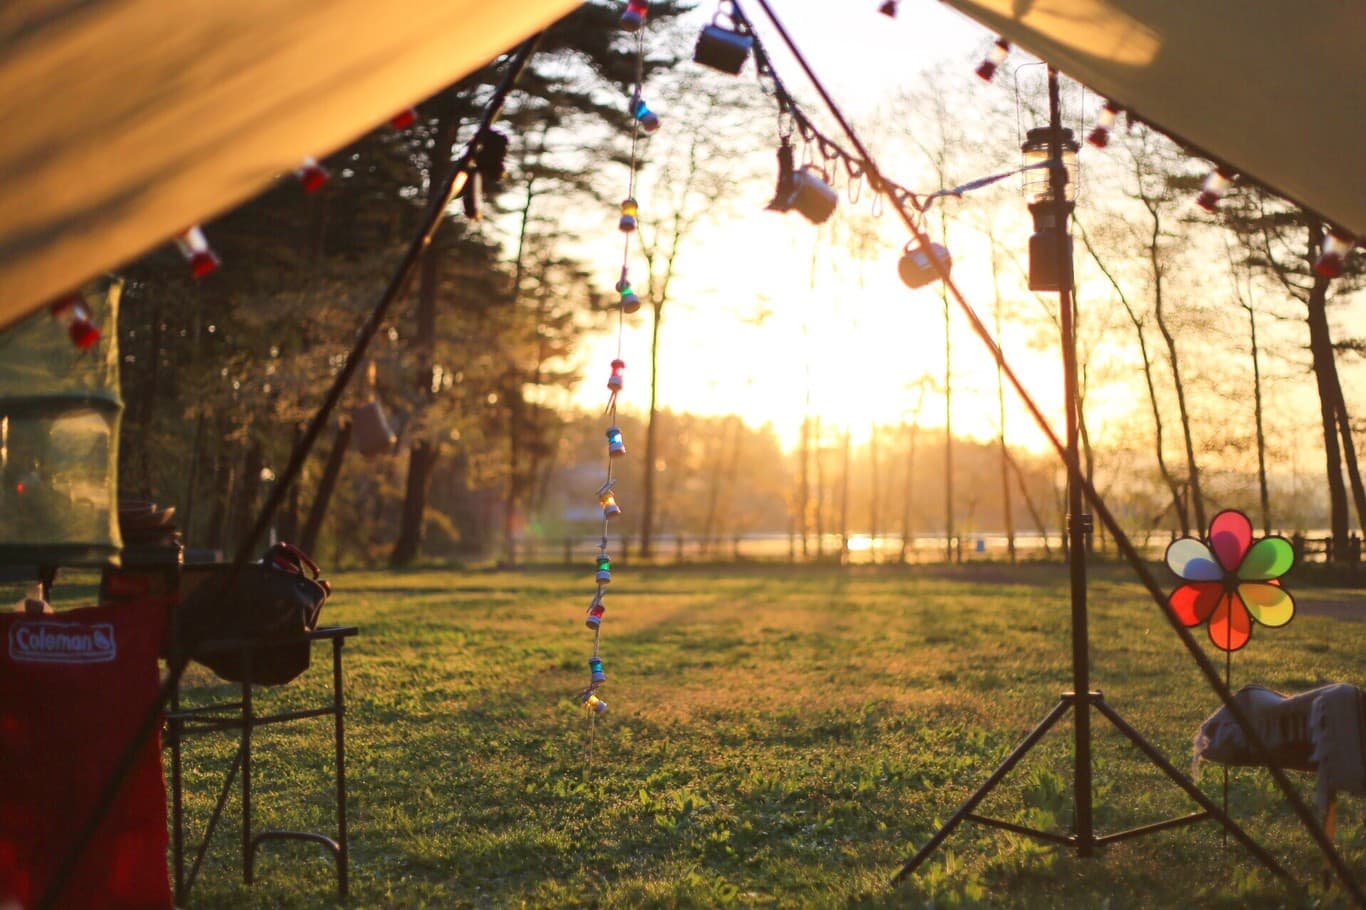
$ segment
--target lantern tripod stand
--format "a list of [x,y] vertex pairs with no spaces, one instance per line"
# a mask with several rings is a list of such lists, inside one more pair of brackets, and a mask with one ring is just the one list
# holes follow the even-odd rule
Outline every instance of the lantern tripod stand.
[[[1037,229],[1030,243],[1030,289],[1058,291],[1066,418],[1067,520],[1067,554],[1070,573],[1072,690],[1063,692],[1055,706],[892,879],[895,885],[913,873],[963,821],[971,821],[1074,849],[1079,857],[1087,857],[1106,844],[1211,818],[1219,822],[1270,871],[1287,880],[1291,876],[1227,814],[1104,701],[1101,692],[1090,689],[1086,562],[1086,538],[1092,527],[1092,516],[1083,512],[1083,484],[1078,455],[1079,401],[1075,336],[1072,251],[1066,227],[1076,183],[1064,163],[1070,153],[1074,165],[1077,145],[1061,126],[1057,71],[1048,67],[1050,126],[1030,131],[1024,152],[1046,153],[1050,165],[1029,206]],[[1096,834],[1093,813],[1092,712],[1106,719],[1160,770],[1202,807],[1201,811],[1104,835]],[[1073,715],[1074,741],[1072,780],[1074,815],[1071,830],[1064,835],[976,814],[976,806],[1001,783],[1016,765],[1065,715]]]

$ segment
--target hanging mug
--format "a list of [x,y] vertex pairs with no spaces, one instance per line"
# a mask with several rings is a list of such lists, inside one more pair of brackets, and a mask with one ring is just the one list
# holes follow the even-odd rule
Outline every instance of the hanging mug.
[[918,289],[942,278],[939,270],[935,268],[930,255],[941,264],[945,272],[951,271],[952,259],[948,250],[940,243],[931,243],[928,248],[915,246],[908,244],[899,262],[898,268],[901,279],[909,288]]
[[368,457],[388,454],[392,452],[397,442],[396,436],[390,427],[385,414],[378,401],[373,400],[352,410],[353,438],[357,451]]
[[739,75],[754,43],[753,36],[719,26],[718,21],[722,14],[718,12],[711,24],[704,28],[698,38],[695,48],[694,61],[732,75]]
[[814,224],[821,224],[830,217],[837,205],[838,196],[826,181],[823,173],[812,164],[803,167],[793,175],[790,208],[794,208]]

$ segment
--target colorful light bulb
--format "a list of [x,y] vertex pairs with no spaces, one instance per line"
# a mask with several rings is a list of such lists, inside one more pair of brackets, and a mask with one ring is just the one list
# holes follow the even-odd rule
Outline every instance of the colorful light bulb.
[[607,703],[594,694],[589,694],[583,701],[585,706],[599,715],[605,714],[607,710]]
[[631,114],[640,124],[646,133],[652,133],[658,130],[660,123],[660,118],[651,110],[643,99],[638,94],[633,96],[630,109]]
[[648,0],[628,0],[627,6],[619,20],[620,28],[628,32],[636,32],[641,28],[648,11]]
[[631,314],[636,312],[640,309],[641,303],[640,299],[628,283],[624,281],[619,281],[616,288],[620,294],[620,305],[624,313]]
[[605,606],[602,601],[601,595],[597,595],[590,605],[586,619],[586,626],[595,631],[599,629],[605,613]]
[[67,333],[73,345],[78,349],[85,350],[95,345],[100,339],[100,329],[92,321],[90,312],[79,295],[71,294],[51,304],[49,310],[52,318],[64,320]]
[[619,230],[624,233],[630,233],[636,230],[637,225],[638,207],[636,200],[632,198],[628,198],[622,201],[620,206],[621,214],[619,225]]
[[1120,109],[1118,105],[1111,101],[1107,101],[1102,108],[1098,116],[1096,124],[1092,131],[1087,136],[1087,143],[1097,148],[1105,148],[1108,144],[1111,130],[1115,123]]
[[605,490],[599,492],[599,501],[602,508],[604,518],[607,519],[618,517],[622,511],[616,502],[614,494],[611,490]]
[[879,9],[880,13],[890,18],[895,18],[897,13],[898,0],[886,0],[881,5]]
[[1321,276],[1332,279],[1341,276],[1347,258],[1356,244],[1356,237],[1338,229],[1332,229],[1324,239],[1321,253],[1314,265],[1314,271]]
[[991,81],[997,69],[1006,59],[1011,49],[1011,43],[1004,39],[997,39],[975,72],[978,77],[985,81]]
[[390,126],[397,130],[402,130],[406,129],[414,124],[418,117],[418,110],[414,107],[409,107],[394,115],[389,121]]
[[596,684],[607,681],[603,666],[603,662],[600,657],[595,656],[589,659],[588,663],[590,669],[592,682]]
[[220,260],[210,247],[200,226],[194,225],[176,237],[176,243],[183,257],[188,261],[192,277],[203,278],[215,271],[220,264]]
[[619,427],[613,425],[606,430],[606,435],[608,446],[609,456],[615,458],[626,454],[626,450],[622,433]]
[[611,372],[607,384],[607,388],[613,392],[618,392],[623,388],[625,363],[621,359],[616,359],[611,362]]
[[601,553],[595,558],[596,574],[596,581],[600,584],[609,584],[611,581],[611,564],[610,557],[605,553]]
[[1213,213],[1217,208],[1220,202],[1232,186],[1234,172],[1220,165],[1208,174],[1203,184],[1202,190],[1196,200],[1196,204],[1205,211]]
[[305,157],[294,173],[307,193],[314,193],[324,185],[330,177],[330,172],[315,159],[311,157]]

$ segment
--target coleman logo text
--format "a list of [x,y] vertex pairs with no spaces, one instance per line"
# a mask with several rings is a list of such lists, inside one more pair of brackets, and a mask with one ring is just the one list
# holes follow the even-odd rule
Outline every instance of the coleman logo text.
[[17,622],[10,626],[9,641],[9,657],[16,662],[43,663],[100,663],[115,660],[116,646],[113,625],[108,623],[88,625],[45,620]]

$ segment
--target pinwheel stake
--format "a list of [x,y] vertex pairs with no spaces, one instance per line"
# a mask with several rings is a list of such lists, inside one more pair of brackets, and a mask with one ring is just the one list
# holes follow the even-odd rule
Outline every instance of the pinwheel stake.
[[[1063,692],[1057,704],[893,878],[895,884],[910,876],[965,819],[1074,849],[1079,857],[1091,857],[1099,846],[1212,818],[1218,821],[1269,870],[1285,879],[1289,874],[1224,811],[1105,702],[1101,693],[1090,688],[1086,563],[1086,535],[1092,528],[1092,515],[1083,514],[1083,482],[1078,454],[1078,380],[1073,317],[1071,243],[1050,244],[1058,262],[1046,269],[1057,274],[1066,415],[1067,523],[1071,597],[1072,690]],[[1201,811],[1105,835],[1096,835],[1093,814],[1091,711],[1098,712],[1201,807]],[[1059,720],[1070,712],[1073,716],[1074,744],[1073,792],[1074,814],[1072,830],[1066,834],[1040,830],[974,813],[975,808]],[[1203,587],[1191,601],[1192,617],[1202,610],[1195,623],[1216,613],[1220,625],[1211,625],[1211,634],[1226,628],[1227,642],[1238,640],[1237,621],[1245,620],[1257,596],[1266,595],[1272,622],[1284,614],[1274,593],[1227,588],[1224,582],[1229,573],[1219,570],[1217,590]],[[1267,540],[1250,549],[1222,536],[1214,543],[1222,566],[1232,565],[1235,577],[1253,582],[1251,575],[1241,575],[1240,563],[1265,557],[1276,563],[1274,546],[1261,549]],[[1034,201],[1032,209],[1052,205],[1055,229],[1064,237],[1071,206],[1064,167],[1051,166],[1051,188],[1046,199]],[[1061,125],[1057,71],[1048,68],[1049,102],[1048,159],[1062,162],[1064,136]],[[1201,566],[1200,583],[1214,583],[1213,570]],[[1264,573],[1255,580],[1257,588],[1276,588]],[[1188,626],[1180,608],[1173,603],[1174,612]],[[1207,557],[1210,550],[1202,543],[1194,542]],[[1234,604],[1248,606],[1238,613]]]
[[[1191,627],[1206,623],[1210,641],[1225,654],[1225,686],[1231,690],[1231,655],[1250,641],[1253,622],[1272,628],[1287,625],[1296,613],[1293,598],[1278,580],[1294,566],[1294,548],[1284,537],[1270,536],[1254,542],[1251,521],[1241,511],[1229,510],[1217,514],[1210,525],[1208,542],[1188,537],[1173,541],[1164,555],[1168,568],[1184,582],[1169,597],[1168,606],[1184,626]],[[1228,765],[1222,767],[1224,812],[1228,809]]]

